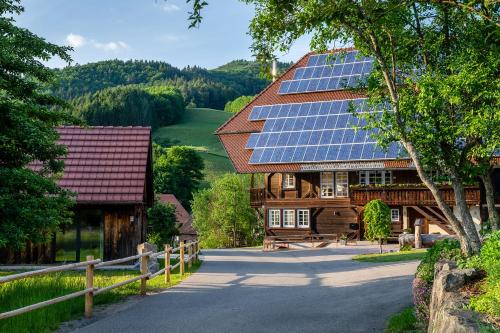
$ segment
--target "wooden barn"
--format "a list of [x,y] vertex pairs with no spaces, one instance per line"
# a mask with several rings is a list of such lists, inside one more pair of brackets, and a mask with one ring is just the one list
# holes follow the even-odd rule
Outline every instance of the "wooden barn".
[[[429,190],[423,186],[412,164],[401,147],[395,143],[386,150],[378,148],[370,132],[360,129],[365,121],[356,114],[381,111],[368,107],[366,97],[362,92],[351,89],[368,76],[373,66],[373,59],[359,55],[355,49],[345,49],[339,54],[307,54],[257,96],[254,100],[220,127],[216,133],[224,146],[236,170],[241,173],[264,173],[264,186],[251,189],[251,204],[264,215],[266,235],[298,238],[325,235],[346,235],[359,239],[363,238],[362,207],[372,199],[383,199],[391,208],[393,238],[406,229],[412,229],[416,219],[421,217],[425,221],[424,232],[447,234],[453,233]],[[474,219],[478,226],[485,217],[485,209],[480,209],[484,201],[479,184],[465,188],[465,195]],[[453,205],[455,196],[451,188],[442,186],[442,193],[447,202]],[[497,186],[500,174],[496,168],[494,176]]]
[[158,199],[162,202],[172,204],[176,207],[176,214],[177,224],[179,232],[179,241],[192,241],[197,239],[197,234],[192,225],[192,217],[189,213],[180,202],[173,194],[161,194]]
[[[14,262],[43,263],[84,261],[87,254],[106,260],[125,257],[136,254],[136,246],[145,241],[147,222],[146,210],[153,202],[151,129],[146,127],[88,127],[84,128],[71,126],[56,129],[60,135],[58,143],[67,147],[68,153],[65,159],[65,170],[58,183],[61,187],[76,193],[76,204],[74,208],[74,223],[63,227],[62,231],[55,236],[51,244],[46,246],[32,246],[28,244],[26,252],[3,255],[2,262]],[[36,163],[32,167],[37,168]]]

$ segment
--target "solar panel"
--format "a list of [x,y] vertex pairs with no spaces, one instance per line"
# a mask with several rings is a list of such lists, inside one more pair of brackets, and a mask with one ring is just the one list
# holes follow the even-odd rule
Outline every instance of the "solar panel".
[[371,72],[373,67],[373,59],[368,57],[360,56],[357,51],[351,51],[343,54],[339,53],[335,54],[325,54],[313,55],[309,57],[306,67],[301,67],[296,69],[292,80],[283,81],[280,86],[279,90],[279,94],[289,94],[336,90],[355,87],[363,83]]
[[[278,104],[270,106],[258,106],[253,109],[250,115],[250,119],[261,120],[265,121],[262,132],[251,134],[246,145],[246,149],[253,149],[250,160],[250,164],[255,164],[340,161],[394,159],[400,155],[401,149],[398,144],[391,145],[387,150],[383,150],[377,146],[373,136],[374,130],[367,131],[353,127],[364,125],[365,121],[355,115],[359,113],[373,112],[382,113],[382,108],[374,109],[367,106],[366,99],[354,99],[352,100],[324,101],[317,102],[286,104]],[[316,61],[324,61],[320,59]]]

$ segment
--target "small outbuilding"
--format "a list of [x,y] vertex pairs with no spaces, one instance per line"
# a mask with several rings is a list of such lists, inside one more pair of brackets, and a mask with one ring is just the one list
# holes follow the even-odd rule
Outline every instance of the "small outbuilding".
[[179,241],[189,241],[197,239],[197,232],[193,229],[192,224],[192,218],[188,211],[184,208],[177,198],[172,194],[161,194],[159,198],[161,202],[173,204],[176,208],[176,217],[180,235],[179,236]]

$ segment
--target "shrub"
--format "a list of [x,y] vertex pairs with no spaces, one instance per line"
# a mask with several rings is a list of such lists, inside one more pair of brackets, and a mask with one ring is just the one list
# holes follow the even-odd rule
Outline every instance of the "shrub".
[[152,208],[148,208],[148,224],[151,229],[147,238],[148,242],[156,245],[161,252],[165,244],[172,244],[173,237],[179,234],[176,223],[177,223],[176,214],[176,207],[172,204],[167,204],[157,201]]
[[413,308],[409,307],[400,312],[397,313],[390,317],[388,323],[385,333],[402,333],[417,332],[417,320]]
[[377,199],[369,202],[365,205],[364,215],[365,229],[365,238],[371,241],[377,240],[380,246],[380,253],[382,253],[382,242],[387,239],[391,232],[391,225],[390,208],[382,201]]
[[483,294],[471,298],[470,304],[470,308],[476,311],[484,313],[494,317],[500,317],[500,231],[494,231],[484,243],[480,255],[472,257],[467,261],[466,266],[481,269],[485,271],[487,275],[484,283],[482,286]]
[[404,252],[406,251],[410,251],[414,248],[412,246],[408,244],[405,244],[400,246],[400,251]]
[[420,323],[427,323],[429,319],[429,309],[432,290],[432,283],[417,277],[413,280],[412,287],[413,298],[413,302],[415,306],[415,314],[417,318]]
[[460,245],[458,241],[454,239],[444,239],[437,242],[429,249],[419,265],[417,269],[416,276],[421,279],[430,283],[432,283],[434,278],[434,269],[435,265],[439,260],[443,259],[456,260],[461,258]]

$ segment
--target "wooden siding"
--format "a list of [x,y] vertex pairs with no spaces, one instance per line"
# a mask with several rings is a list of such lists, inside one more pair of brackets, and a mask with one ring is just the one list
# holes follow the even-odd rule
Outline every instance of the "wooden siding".
[[315,222],[313,226],[316,232],[320,234],[330,234],[335,233],[339,235],[343,234],[352,233],[357,231],[350,228],[350,224],[356,224],[358,218],[356,213],[353,209],[347,208],[325,208],[320,211],[315,218]]

